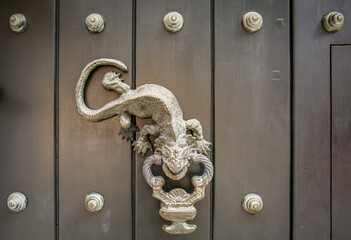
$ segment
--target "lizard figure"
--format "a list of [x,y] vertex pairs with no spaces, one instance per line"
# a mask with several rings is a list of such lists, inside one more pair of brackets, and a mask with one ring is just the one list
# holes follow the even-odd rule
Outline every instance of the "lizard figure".
[[127,142],[137,129],[132,123],[131,116],[133,115],[139,118],[151,118],[155,123],[143,126],[140,132],[139,138],[132,144],[136,152],[146,154],[148,150],[153,151],[153,146],[149,139],[150,134],[156,136],[154,147],[154,153],[162,156],[162,167],[166,175],[171,179],[178,180],[184,176],[190,164],[190,154],[198,153],[206,155],[209,153],[211,144],[203,138],[202,126],[197,119],[183,120],[183,113],[176,98],[172,92],[161,86],[154,84],[147,84],[140,86],[133,90],[128,85],[124,83],[120,73],[113,72],[109,72],[104,75],[102,82],[102,86],[107,90],[115,91],[120,94],[119,98],[106,104],[102,108],[94,110],[87,107],[84,100],[84,92],[86,82],[91,72],[96,68],[100,66],[114,66],[125,72],[129,71],[123,62],[117,60],[102,58],[90,62],[83,70],[77,83],[75,94],[75,102],[77,111],[85,118],[91,121],[98,121],[112,117],[116,115],[120,115],[121,132],[122,136],[127,138]]

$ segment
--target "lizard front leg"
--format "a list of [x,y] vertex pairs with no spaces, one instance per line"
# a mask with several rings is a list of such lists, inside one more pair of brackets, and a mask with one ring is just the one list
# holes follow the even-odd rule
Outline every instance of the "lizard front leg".
[[127,112],[124,112],[120,113],[120,120],[121,128],[119,134],[120,135],[122,135],[122,139],[126,139],[127,142],[129,140],[134,141],[134,134],[139,130],[137,126],[133,124],[132,125],[131,118],[131,114],[130,114]]
[[133,143],[134,149],[138,154],[143,153],[144,156],[150,148],[151,152],[152,150],[152,145],[149,139],[149,135],[158,136],[159,134],[159,126],[156,124],[148,124],[150,125],[145,125],[140,131],[140,135],[138,139]]
[[199,121],[195,119],[192,119],[185,121],[186,125],[186,129],[191,131],[197,142],[197,152],[201,154],[208,155],[208,154],[210,151],[211,143],[207,141],[203,138],[203,132],[202,127]]

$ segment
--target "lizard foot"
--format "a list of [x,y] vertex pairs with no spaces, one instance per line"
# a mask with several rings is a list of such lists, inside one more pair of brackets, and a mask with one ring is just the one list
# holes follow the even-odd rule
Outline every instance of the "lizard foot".
[[201,154],[208,155],[211,150],[210,147],[211,147],[211,143],[203,139],[199,140],[197,140],[197,152]]
[[138,154],[143,153],[144,156],[150,148],[150,152],[151,151],[153,150],[150,141],[144,141],[139,139],[133,143],[132,146],[134,146],[134,152],[135,150]]
[[120,134],[122,137],[122,139],[126,139],[127,143],[130,139],[131,141],[131,142],[135,140],[135,133],[140,130],[139,129],[136,125],[132,124],[128,129],[122,128],[120,128],[119,136]]

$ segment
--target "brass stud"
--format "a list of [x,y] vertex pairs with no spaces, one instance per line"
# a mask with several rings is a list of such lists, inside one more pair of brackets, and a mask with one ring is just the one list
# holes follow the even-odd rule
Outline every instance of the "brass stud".
[[25,32],[28,27],[28,23],[27,19],[25,15],[20,13],[15,13],[17,14],[13,14],[9,19],[9,25],[11,30],[16,33],[21,33]]
[[99,14],[95,13],[93,13],[88,16],[87,17],[85,21],[86,25],[86,26],[89,32],[94,33],[94,34],[99,33],[103,31],[105,27],[105,20],[103,16]]
[[102,195],[98,193],[94,192],[87,195],[86,194],[85,201],[85,205],[86,209],[90,212],[98,212],[103,209],[104,203],[104,199]]
[[263,20],[261,15],[259,13],[255,12],[248,12],[243,16],[242,23],[244,29],[248,32],[256,32],[260,30],[263,24]]
[[257,194],[253,193],[249,193],[243,198],[242,207],[247,213],[252,215],[257,213],[261,211],[263,207],[263,201],[261,197]]
[[342,27],[344,23],[344,18],[343,14],[339,13],[340,12],[332,11],[334,12],[330,12],[323,16],[323,21],[322,19],[324,29],[328,32],[335,32],[339,31]]
[[9,195],[7,199],[7,205],[10,210],[14,212],[20,212],[25,210],[27,206],[27,199],[25,195],[23,193],[19,192],[14,192]]
[[184,22],[184,20],[181,14],[177,12],[170,12],[166,14],[163,20],[164,25],[165,29],[171,32],[178,32],[182,29]]

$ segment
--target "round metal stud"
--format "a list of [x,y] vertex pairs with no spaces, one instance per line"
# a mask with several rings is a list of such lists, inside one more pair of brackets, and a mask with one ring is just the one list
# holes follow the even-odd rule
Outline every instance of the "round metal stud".
[[26,209],[27,205],[27,200],[26,196],[22,193],[18,192],[13,192],[15,193],[11,193],[7,199],[7,205],[10,210],[14,212],[20,212]]
[[20,33],[25,32],[28,27],[28,22],[25,15],[20,13],[15,13],[17,14],[13,14],[9,19],[9,25],[11,30],[16,33]]
[[334,32],[339,31],[342,27],[344,23],[344,18],[343,14],[339,13],[340,12],[332,11],[334,12],[330,12],[325,15],[324,14],[323,21],[322,19],[324,29],[328,32]]
[[99,33],[103,31],[105,27],[105,20],[103,16],[99,14],[95,13],[93,13],[88,16],[87,17],[85,21],[86,22],[86,26],[89,31],[89,32],[94,33],[94,34]]
[[242,20],[242,24],[245,30],[249,32],[256,32],[260,30],[262,26],[263,22],[263,18],[262,17],[259,13],[255,12],[249,12],[244,15]]
[[103,196],[98,193],[94,192],[89,194],[85,196],[85,205],[86,209],[90,212],[97,212],[101,210],[103,208],[104,204],[104,200]]
[[171,32],[178,32],[182,29],[184,22],[184,20],[181,14],[177,12],[169,12],[164,16],[163,21],[165,29]]
[[244,198],[242,204],[243,209],[248,213],[251,214],[255,214],[261,211],[263,207],[263,201],[261,197],[257,194],[253,193],[248,193]]

